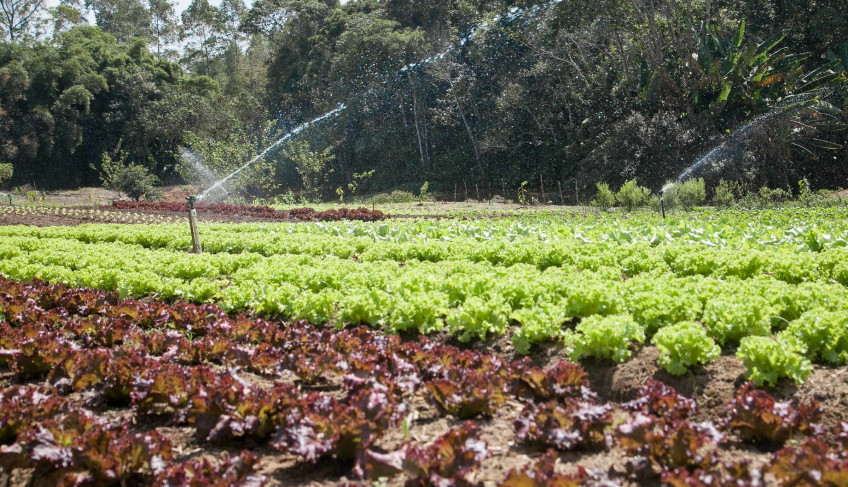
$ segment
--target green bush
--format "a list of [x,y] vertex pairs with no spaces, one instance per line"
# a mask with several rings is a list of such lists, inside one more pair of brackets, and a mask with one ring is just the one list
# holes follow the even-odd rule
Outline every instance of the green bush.
[[615,201],[629,211],[644,206],[649,202],[650,196],[650,189],[638,185],[635,179],[625,182],[615,196]]
[[763,186],[759,190],[756,196],[758,203],[762,206],[770,206],[776,204],[785,202],[791,200],[791,194],[786,190],[779,188],[770,189],[770,188]]
[[370,201],[375,204],[383,204],[408,203],[418,201],[418,198],[411,192],[399,190],[395,190],[390,193],[379,193],[371,197]]
[[0,184],[12,178],[13,174],[13,165],[8,163],[3,163],[5,164],[0,164]]
[[115,160],[107,153],[102,154],[101,177],[105,187],[123,193],[128,197],[136,201],[143,199],[158,199],[161,195],[161,191],[156,186],[159,182],[158,178],[149,172],[146,167],[132,163],[125,165],[126,152],[120,151],[120,145],[118,151],[119,157]]
[[719,207],[726,207],[731,205],[735,202],[737,197],[741,194],[741,187],[737,181],[728,181],[721,179],[715,190],[714,195],[712,200],[715,205]]
[[420,202],[423,202],[428,200],[429,196],[428,197],[429,184],[426,180],[423,185],[421,187],[419,191],[419,198]]
[[613,206],[615,202],[615,197],[607,183],[596,183],[597,192],[594,199],[592,200],[591,205],[600,208],[604,211]]
[[665,197],[671,206],[678,206],[688,210],[694,208],[695,206],[703,204],[706,199],[705,183],[701,177],[694,179],[690,179],[684,182],[673,185],[667,192]]
[[810,183],[806,177],[798,181],[799,189],[798,200],[807,206],[811,204],[815,197],[815,195],[811,188]]
[[305,141],[296,141],[283,151],[284,156],[290,160],[295,164],[297,171],[300,174],[303,187],[306,191],[318,196],[322,185],[326,182],[333,169],[328,167],[335,159],[335,155],[331,153],[334,147],[330,146],[319,152],[311,150],[309,143]]

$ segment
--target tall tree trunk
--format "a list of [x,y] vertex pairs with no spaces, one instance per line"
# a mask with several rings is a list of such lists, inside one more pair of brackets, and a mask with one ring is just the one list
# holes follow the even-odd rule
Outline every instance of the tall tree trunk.
[[454,89],[453,83],[451,81],[451,91],[458,110],[466,129],[473,148],[477,165],[478,174],[478,178],[482,180],[484,177],[484,173],[479,151],[478,145],[471,126],[467,119],[467,118]]
[[427,139],[426,128],[423,122],[419,121],[418,109],[417,92],[415,85],[409,72],[407,72],[408,79],[412,90],[413,102],[413,116],[418,142],[421,165],[421,176],[425,177],[428,164],[429,164],[429,157],[427,145]]

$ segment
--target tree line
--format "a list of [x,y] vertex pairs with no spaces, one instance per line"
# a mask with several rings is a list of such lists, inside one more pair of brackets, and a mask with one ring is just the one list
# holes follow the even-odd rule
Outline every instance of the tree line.
[[804,177],[815,187],[847,186],[848,3],[841,0],[758,1],[754,0],[569,0],[555,1],[439,0],[258,0],[248,7],[240,0],[224,0],[217,6],[197,0],[178,16],[170,0],[83,0],[46,8],[41,0],[0,0],[0,162],[14,165],[12,184],[34,183],[47,188],[99,184],[105,163],[141,166],[164,183],[209,183],[247,162],[288,131],[344,103],[345,111],[297,135],[297,142],[268,153],[235,181],[232,190],[253,196],[272,195],[288,187],[329,198],[355,187],[359,192],[418,186],[427,180],[433,189],[451,190],[456,183],[517,187],[523,180],[561,181],[564,186],[593,194],[596,181],[618,186],[634,178],[656,191],[718,145],[721,149],[696,175],[709,181],[734,180],[744,185],[795,188]]

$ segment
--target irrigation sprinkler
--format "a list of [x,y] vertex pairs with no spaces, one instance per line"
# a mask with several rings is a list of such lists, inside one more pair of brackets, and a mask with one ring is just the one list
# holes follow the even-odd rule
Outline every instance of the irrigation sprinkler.
[[189,206],[189,221],[192,239],[192,251],[196,254],[201,254],[202,250],[199,235],[196,211],[194,205],[197,199],[195,195],[189,195],[187,199]]
[[665,219],[664,198],[664,193],[667,188],[665,187],[659,191],[659,200],[663,219]]

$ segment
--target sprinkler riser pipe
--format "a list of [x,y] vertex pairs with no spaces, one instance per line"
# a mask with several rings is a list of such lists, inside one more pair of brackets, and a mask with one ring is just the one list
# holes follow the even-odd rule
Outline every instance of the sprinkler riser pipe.
[[192,252],[196,254],[202,254],[202,249],[199,236],[198,226],[196,210],[194,208],[194,203],[197,198],[193,195],[187,198],[190,209],[188,214],[192,241]]
[[665,219],[665,215],[664,202],[663,194],[661,191],[659,197],[661,207],[662,217],[664,219]]

